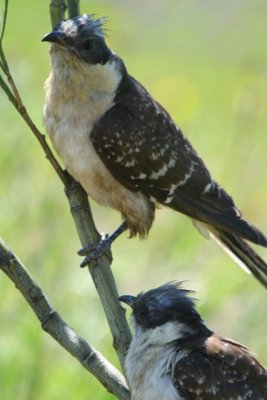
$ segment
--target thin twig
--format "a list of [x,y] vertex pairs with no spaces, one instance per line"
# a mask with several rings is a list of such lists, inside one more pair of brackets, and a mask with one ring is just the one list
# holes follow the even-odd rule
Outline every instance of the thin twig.
[[0,86],[6,94],[9,99],[15,108],[17,108],[17,105],[16,100],[13,94],[7,84],[4,80],[0,74]]
[[45,295],[26,269],[10,249],[0,240],[0,268],[12,281],[31,307],[37,317],[41,323],[43,329],[59,343],[64,348],[82,364],[82,366],[95,376],[106,388],[110,392],[114,394],[118,399],[125,400],[130,400],[129,392],[124,378],[118,370],[114,367],[83,338],[78,335],[61,317],[50,305]]
[[41,133],[32,120],[27,111],[23,103],[20,95],[12,76],[1,44],[0,45],[0,56],[3,65],[3,69],[10,87],[6,83],[0,75],[0,85],[3,89],[14,106],[20,114],[26,123],[32,131],[39,142],[44,151],[46,156],[53,166],[59,177],[65,186],[71,179],[69,175],[64,171],[62,169],[59,164],[55,158],[46,141],[45,136]]
[[8,0],[5,0],[4,10],[2,26],[0,37],[0,43],[1,43],[4,36],[6,24],[8,8]]

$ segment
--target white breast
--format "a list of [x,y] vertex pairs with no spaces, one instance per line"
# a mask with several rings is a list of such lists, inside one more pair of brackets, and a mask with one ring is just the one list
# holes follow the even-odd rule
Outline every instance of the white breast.
[[123,186],[114,178],[96,153],[90,138],[90,134],[94,125],[114,104],[114,97],[121,79],[118,63],[116,59],[104,65],[91,65],[81,62],[66,51],[52,46],[51,50],[52,72],[46,83],[46,99],[43,118],[46,129],[56,150],[68,171],[83,187],[89,195],[97,202],[105,206],[114,208],[120,211],[124,218],[128,221],[129,227],[133,226],[133,231],[144,235],[152,224],[154,213],[147,198],[141,193],[135,193],[130,191]]
[[178,353],[176,347],[173,343],[168,342],[173,334],[176,336],[177,330],[175,334],[173,326],[169,325],[163,328],[166,334],[161,336],[160,327],[156,332],[152,330],[144,332],[137,332],[134,336],[127,355],[125,365],[127,377],[131,392],[131,400],[182,400],[178,392],[173,383],[172,377],[174,366],[178,359],[186,355],[184,352]]
[[90,133],[93,126],[106,111],[113,106],[113,101],[115,93],[120,81],[120,75],[115,63],[108,63],[104,65],[99,64],[84,68],[78,68],[70,62],[62,62],[62,55],[66,57],[65,53],[59,50],[59,52],[52,52],[52,73],[46,83],[46,102],[44,112],[44,122],[48,133],[55,148],[66,168],[74,178],[80,182],[91,197],[101,203],[107,203],[108,199],[103,198],[103,194],[98,193],[98,185],[96,181],[102,179],[109,182],[113,182],[113,178],[100,159],[95,151],[90,139]]
[[172,349],[163,348],[147,347],[144,345],[141,350],[140,348],[135,351],[132,346],[126,359],[126,372],[131,392],[131,400],[179,400],[181,399],[172,381],[171,367],[174,354]]

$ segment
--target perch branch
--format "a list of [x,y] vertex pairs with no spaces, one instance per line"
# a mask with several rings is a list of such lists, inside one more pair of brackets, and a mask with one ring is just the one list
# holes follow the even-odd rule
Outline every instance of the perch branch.
[[[118,294],[116,286],[112,272],[110,268],[110,260],[108,256],[104,256],[99,259],[97,264],[89,267],[89,270],[102,303],[104,310],[113,338],[113,345],[118,355],[122,368],[124,367],[124,362],[127,350],[131,341],[131,334],[125,316],[125,312],[117,300]],[[96,229],[89,204],[87,195],[81,186],[74,181],[65,188],[66,195],[69,201],[71,213],[82,245],[83,246],[89,243],[94,243],[99,240],[100,235]]]
[[26,269],[9,248],[0,240],[0,268],[12,281],[31,307],[37,317],[41,323],[42,328],[62,346],[66,350],[81,363],[83,367],[91,373],[105,386],[107,390],[115,395],[118,399],[125,400],[130,400],[129,392],[124,378],[118,370],[113,366],[98,352],[72,329],[50,305],[47,299],[40,288],[30,275]]

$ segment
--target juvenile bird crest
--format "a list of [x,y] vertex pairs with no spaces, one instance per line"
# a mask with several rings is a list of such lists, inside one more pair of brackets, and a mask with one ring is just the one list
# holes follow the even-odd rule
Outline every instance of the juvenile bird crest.
[[152,304],[158,308],[163,309],[167,309],[175,311],[180,310],[191,311],[195,309],[195,304],[197,300],[191,297],[194,291],[183,288],[183,282],[171,281],[155,289],[152,289],[145,293],[141,292],[136,299],[146,304],[151,305]]
[[69,37],[76,37],[78,34],[80,37],[93,36],[97,36],[103,39],[105,38],[105,30],[104,26],[108,19],[105,17],[98,18],[95,14],[84,14],[71,19],[67,19],[61,22],[55,29],[65,33]]

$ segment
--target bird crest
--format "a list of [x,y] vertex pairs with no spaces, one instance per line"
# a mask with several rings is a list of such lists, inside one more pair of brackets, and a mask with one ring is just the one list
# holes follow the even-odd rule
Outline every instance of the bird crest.
[[94,14],[84,14],[71,19],[67,19],[61,22],[55,29],[63,32],[70,37],[76,37],[77,35],[82,36],[97,36],[104,39],[105,35],[105,30],[104,26],[108,18],[104,17],[99,18]]

